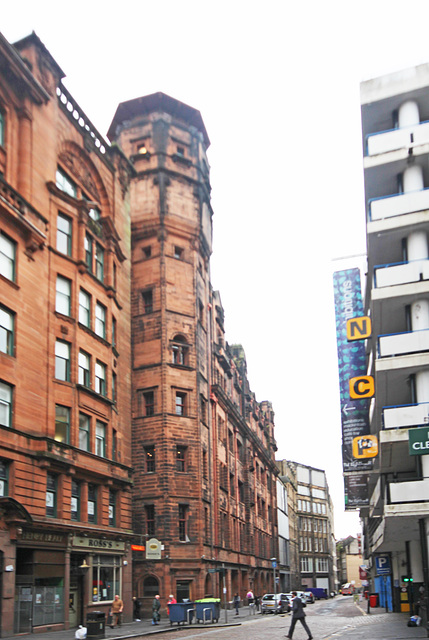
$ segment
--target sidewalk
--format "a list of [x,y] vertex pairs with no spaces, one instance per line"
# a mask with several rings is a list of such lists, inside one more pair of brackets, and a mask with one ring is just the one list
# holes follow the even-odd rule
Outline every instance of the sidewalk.
[[[179,625],[176,623],[171,624],[165,611],[161,616],[161,620],[158,625],[152,625],[152,619],[145,619],[138,622],[123,623],[120,627],[112,629],[106,624],[105,637],[108,640],[125,639],[155,634],[163,632],[186,628],[188,625]],[[75,629],[40,633],[24,634],[9,636],[7,638],[19,638],[19,640],[74,640],[76,628]],[[258,614],[249,615],[249,607],[244,607],[239,609],[239,616],[235,615],[235,610],[227,610],[227,626],[235,626],[240,624],[245,620],[254,619]],[[206,627],[220,627],[225,626],[225,610],[221,609],[220,616],[217,623],[205,623]],[[195,627],[197,623],[194,617],[192,627]],[[205,626],[201,621],[198,626]]]

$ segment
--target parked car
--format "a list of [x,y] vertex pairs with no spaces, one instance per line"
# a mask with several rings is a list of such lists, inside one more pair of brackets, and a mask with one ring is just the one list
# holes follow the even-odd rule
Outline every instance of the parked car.
[[[303,591],[297,591],[297,597],[298,595],[301,599],[303,608],[304,607],[306,607],[307,601],[307,600]],[[291,592],[286,594],[288,596],[290,603],[291,608],[292,606],[292,601],[294,597]]]
[[270,613],[278,614],[279,613],[286,613],[290,611],[290,601],[286,593],[281,593],[274,595],[273,593],[269,593],[264,595],[261,600],[261,614]]
[[308,603],[313,604],[315,600],[312,591],[305,591],[304,593]]

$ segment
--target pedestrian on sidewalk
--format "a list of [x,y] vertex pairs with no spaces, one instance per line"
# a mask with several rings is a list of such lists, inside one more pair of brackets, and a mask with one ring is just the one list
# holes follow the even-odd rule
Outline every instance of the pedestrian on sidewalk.
[[160,599],[160,595],[156,595],[153,601],[152,606],[152,625],[158,625],[160,620],[160,610],[161,606]]
[[238,612],[240,601],[240,597],[238,593],[237,592],[234,596],[233,601],[236,612],[236,615],[239,615],[239,610]]
[[170,594],[169,597],[167,604],[167,614],[168,616],[170,612],[169,607],[168,605],[172,604],[176,604],[177,602],[177,601],[173,594]]
[[133,616],[135,621],[141,621],[141,616],[140,611],[141,605],[140,600],[136,597],[134,595],[133,600]]
[[119,595],[115,595],[114,601],[112,603],[111,609],[110,613],[112,617],[112,621],[111,628],[113,628],[117,626],[121,626],[121,618],[123,610],[124,605],[122,600],[120,599]]
[[293,598],[292,615],[292,619],[288,634],[287,633],[286,638],[292,639],[295,626],[298,620],[299,620],[304,628],[308,635],[308,640],[312,640],[312,635],[310,630],[305,620],[305,614],[302,603],[301,599],[297,595],[297,591],[292,591]]

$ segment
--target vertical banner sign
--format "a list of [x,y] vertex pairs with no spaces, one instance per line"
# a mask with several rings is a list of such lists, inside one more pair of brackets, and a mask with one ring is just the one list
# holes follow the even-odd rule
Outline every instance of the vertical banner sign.
[[366,363],[365,346],[363,341],[347,341],[347,319],[363,316],[363,304],[361,291],[360,272],[358,268],[346,270],[335,272],[333,276],[338,360],[342,433],[343,472],[359,472],[371,470],[373,466],[373,459],[356,459],[353,455],[353,439],[360,436],[364,436],[370,433],[368,413],[370,407],[368,398],[351,399],[349,383],[351,379],[366,375]]

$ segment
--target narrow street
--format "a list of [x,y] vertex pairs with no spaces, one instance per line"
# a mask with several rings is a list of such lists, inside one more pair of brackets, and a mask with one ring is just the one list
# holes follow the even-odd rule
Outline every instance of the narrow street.
[[[421,627],[407,628],[407,616],[403,614],[386,613],[382,608],[372,609],[370,614],[366,614],[366,600],[356,605],[351,596],[338,596],[332,600],[318,601],[306,607],[307,623],[315,640],[343,640],[352,638],[354,640],[379,640],[383,639],[408,640],[427,637],[426,629]],[[283,640],[288,631],[291,618],[290,614],[280,615],[265,615],[245,616],[241,610],[237,626],[195,625],[181,629],[174,627],[167,632],[156,631],[157,640],[193,638],[208,638],[219,640]],[[294,640],[306,640],[306,633],[298,621],[294,634]],[[228,611],[228,623],[236,622],[235,616],[232,611]],[[224,612],[222,612],[220,623],[224,622]]]

